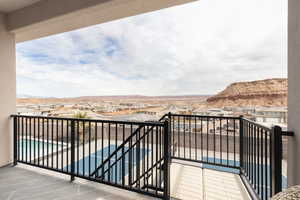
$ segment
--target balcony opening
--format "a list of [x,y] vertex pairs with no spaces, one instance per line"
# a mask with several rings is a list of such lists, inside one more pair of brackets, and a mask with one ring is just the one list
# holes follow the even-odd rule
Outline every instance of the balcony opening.
[[[225,2],[203,1],[78,30],[17,45],[17,75],[19,99],[16,113],[12,115],[14,138],[14,168],[3,168],[5,181],[19,183],[5,187],[4,197],[9,198],[14,192],[23,191],[32,189],[29,180],[33,180],[40,194],[28,194],[28,199],[42,196],[54,199],[66,195],[71,198],[146,199],[256,199],[268,199],[287,187],[286,158],[287,137],[294,136],[284,126],[287,122],[287,112],[286,108],[287,86],[285,64],[285,44],[284,17],[275,15],[279,10],[285,17],[285,3],[278,3],[266,14],[266,8],[273,4],[265,0],[265,4],[253,0],[246,3],[232,0]],[[49,184],[56,192],[48,193]],[[220,15],[209,12],[213,7]],[[65,179],[71,179],[72,183],[68,183]],[[254,9],[257,14],[253,16]]]

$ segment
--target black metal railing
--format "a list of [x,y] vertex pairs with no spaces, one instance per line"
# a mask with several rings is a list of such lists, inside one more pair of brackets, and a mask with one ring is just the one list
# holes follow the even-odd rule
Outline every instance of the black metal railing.
[[14,115],[14,161],[39,167],[70,175],[72,180],[78,177],[165,199],[170,199],[170,165],[171,159],[176,159],[201,163],[204,168],[226,171],[239,174],[243,182],[252,198],[264,200],[269,198],[282,190],[282,182],[283,136],[293,136],[293,132],[284,131],[278,126],[269,128],[242,117],[183,115],[169,113],[165,115],[157,122],[133,122],[45,117]]
[[13,115],[14,127],[14,152],[15,164],[18,162],[63,173],[71,176],[71,180],[77,177],[110,185],[129,190],[160,198],[168,199],[170,195],[169,192],[169,175],[170,155],[168,149],[169,125],[167,120],[163,122],[133,122],[64,118],[44,117]]
[[[282,136],[292,136],[294,132],[286,131],[282,131],[281,127],[277,126],[269,128],[242,117],[205,116],[191,115],[182,115],[169,113],[172,140],[171,145],[173,146],[172,159],[177,159],[202,163],[203,167],[218,170],[226,170],[224,171],[239,173],[243,182],[252,198],[264,200],[269,198],[282,190],[282,161],[283,157],[282,144]],[[229,169],[236,169],[239,171],[234,171]]]
[[[149,191],[149,190],[153,191],[156,195],[163,194],[166,200],[169,195],[169,187],[168,185],[169,181],[165,181],[164,176],[169,173],[169,161],[170,157],[167,152],[171,152],[164,149],[164,147],[170,147],[169,143],[168,145],[170,134],[163,134],[162,129],[155,129],[155,127],[148,128],[141,124],[136,131],[132,134],[113,152],[89,175],[100,180],[107,178],[111,172],[121,160],[125,160],[129,156],[129,162],[137,162],[137,171],[134,175],[129,174],[128,182],[130,187],[137,187]],[[151,159],[146,160],[142,163],[140,163],[140,157],[145,157],[145,151],[142,149],[153,149],[149,152]],[[168,132],[169,122],[165,120],[166,114],[159,121],[164,121],[165,131]],[[131,160],[131,155],[135,148],[136,150],[136,160]],[[124,146],[128,146],[128,149],[124,151]],[[165,151],[166,155],[163,155]]]
[[190,161],[194,161],[206,164],[228,167],[239,169],[239,149],[240,145],[239,138],[239,125],[240,117],[229,117],[209,116],[189,115],[169,114],[171,125],[172,143],[173,149],[172,154],[172,158]]
[[[241,176],[244,183],[248,185],[247,189],[251,188],[250,192],[258,198],[261,199],[267,199],[270,197],[274,190],[272,186],[273,181],[272,177],[273,173],[272,171],[274,168],[272,156],[275,155],[274,149],[271,147],[275,145],[273,137],[275,133],[278,135],[277,129],[273,128],[269,128],[258,124],[249,120],[245,119],[240,119],[243,127],[241,134],[242,142],[243,143],[241,156],[243,157],[241,164]],[[276,169],[280,170],[278,165]]]
[[241,177],[243,181],[251,195],[258,199],[264,200],[269,198],[282,191],[283,185],[283,179],[282,181],[283,174],[282,170],[283,150],[283,136],[293,136],[293,132],[286,131],[282,131],[281,127],[277,126],[271,127],[273,128],[266,127],[250,120],[243,118],[242,117],[241,121],[243,129],[242,129],[241,134],[242,142],[243,146],[241,152],[242,160],[240,168],[241,168]]

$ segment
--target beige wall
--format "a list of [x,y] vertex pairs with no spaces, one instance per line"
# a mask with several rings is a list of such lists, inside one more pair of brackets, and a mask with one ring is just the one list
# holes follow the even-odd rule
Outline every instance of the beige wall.
[[15,42],[15,38],[13,34],[6,31],[5,24],[5,17],[0,12],[0,166],[6,165],[12,161],[12,151],[13,147],[12,132],[11,127],[12,129],[11,121],[9,116],[15,112],[16,108],[16,75]]
[[289,26],[288,31],[288,125],[288,129],[295,132],[295,137],[289,139],[288,158],[288,179],[289,185],[300,184],[300,0],[289,0],[289,7],[288,14],[289,12],[288,22]]

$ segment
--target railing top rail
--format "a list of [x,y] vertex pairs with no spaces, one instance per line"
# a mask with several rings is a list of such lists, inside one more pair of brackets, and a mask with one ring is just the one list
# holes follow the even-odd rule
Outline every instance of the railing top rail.
[[282,131],[282,135],[285,136],[293,136],[296,134],[292,131]]
[[273,130],[272,129],[271,127],[266,127],[268,126],[263,125],[251,120],[246,118],[242,118],[242,120],[246,121],[253,124],[258,127],[263,128],[261,129],[265,129],[269,131]]
[[156,126],[162,126],[165,124],[162,122],[158,122],[160,121],[155,122],[151,121],[152,122],[147,122],[129,121],[109,120],[87,119],[74,118],[62,117],[53,117],[39,116],[21,115],[11,115],[11,117],[20,117],[27,118],[44,119],[61,120],[69,120],[80,121],[89,122],[106,123],[123,124],[133,125]]
[[232,116],[233,117],[229,116],[217,116],[201,115],[196,115],[180,114],[175,114],[171,113],[170,115],[172,116],[176,116],[181,117],[179,116],[186,117],[192,117],[207,118],[211,118],[226,119],[238,119],[236,120],[240,119],[240,117],[236,117]]

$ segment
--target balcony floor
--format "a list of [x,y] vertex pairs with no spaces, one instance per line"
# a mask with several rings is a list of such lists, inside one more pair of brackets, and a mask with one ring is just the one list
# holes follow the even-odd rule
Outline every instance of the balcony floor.
[[174,199],[191,200],[250,200],[250,198],[238,175],[230,173],[207,169],[198,168],[199,164],[192,165],[189,162],[179,161],[179,163],[173,163],[171,167],[171,194]]
[[[0,200],[60,200],[79,200],[83,199],[88,200],[138,200],[150,200],[155,198],[150,197],[109,186],[84,180],[77,178],[74,182],[70,183],[70,177],[62,174],[55,173],[50,171],[19,164],[17,167],[8,167],[0,168]],[[248,200],[249,198],[246,191],[241,182],[238,175],[200,168],[182,163],[173,163],[171,167],[171,194],[173,199],[192,200]]]
[[8,167],[0,168],[0,200],[83,200],[134,200],[150,200],[155,198],[150,197],[136,193],[97,183],[77,178],[74,182],[70,183],[70,176],[52,172],[50,171],[19,164],[15,167]]

